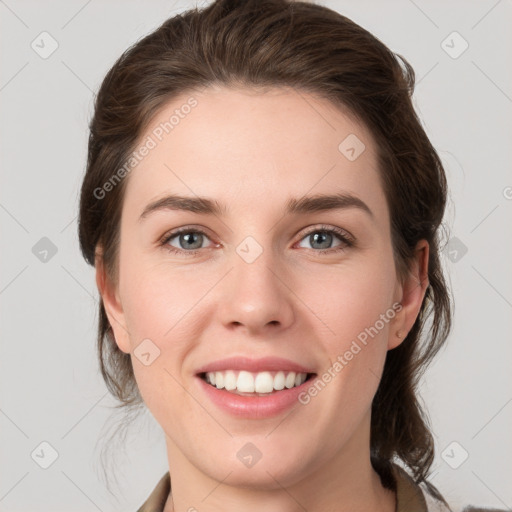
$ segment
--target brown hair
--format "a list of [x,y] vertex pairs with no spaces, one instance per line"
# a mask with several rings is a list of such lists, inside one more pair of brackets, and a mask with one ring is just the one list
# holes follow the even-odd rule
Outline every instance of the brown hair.
[[[217,0],[203,10],[191,10],[172,18],[124,52],[107,74],[97,95],[94,116],[90,125],[87,168],[81,191],[79,222],[79,238],[83,254],[88,263],[95,265],[95,251],[101,246],[104,265],[111,279],[116,283],[120,217],[126,178],[100,199],[95,192],[124,164],[149,122],[162,106],[178,95],[215,84],[227,86],[272,87],[286,86],[314,94],[350,111],[368,127],[377,142],[380,172],[390,212],[392,240],[398,276],[404,278],[417,241],[425,238],[430,246],[426,295],[416,322],[404,341],[396,348],[388,352],[382,378],[372,405],[371,432],[371,461],[386,486],[393,488],[390,463],[396,457],[408,466],[417,482],[425,481],[434,457],[434,445],[426,417],[416,395],[418,379],[445,341],[451,329],[451,303],[440,262],[440,228],[445,208],[447,188],[443,167],[416,114],[411,101],[415,80],[414,70],[404,58],[392,52],[374,36],[347,18],[325,7],[305,2],[282,0]],[[102,375],[110,392],[121,402],[120,407],[137,405],[142,401],[134,378],[130,355],[119,351],[101,301],[99,315],[98,350]]]

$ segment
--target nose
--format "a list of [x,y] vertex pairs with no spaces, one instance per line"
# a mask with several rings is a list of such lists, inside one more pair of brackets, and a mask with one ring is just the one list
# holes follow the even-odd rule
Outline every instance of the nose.
[[222,294],[218,311],[223,325],[229,329],[245,329],[249,335],[266,335],[273,334],[290,326],[294,320],[294,295],[285,271],[278,263],[271,250],[264,250],[256,260],[249,263],[237,254],[233,254],[232,269],[223,281]]

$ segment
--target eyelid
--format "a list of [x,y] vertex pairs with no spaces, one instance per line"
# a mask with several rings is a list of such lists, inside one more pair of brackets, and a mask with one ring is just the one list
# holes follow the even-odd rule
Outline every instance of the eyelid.
[[324,224],[315,225],[309,226],[300,231],[296,236],[300,236],[299,242],[303,238],[315,232],[332,232],[351,244],[355,244],[356,240],[354,236],[346,230],[342,228],[336,226]]
[[[159,238],[158,242],[162,245],[169,241],[169,239],[173,238],[182,233],[187,233],[191,232],[198,233],[202,234],[206,236],[210,239],[212,238],[207,229],[201,226],[195,225],[187,225],[178,228],[172,229],[168,231],[163,235]],[[186,252],[191,252],[190,250]]]

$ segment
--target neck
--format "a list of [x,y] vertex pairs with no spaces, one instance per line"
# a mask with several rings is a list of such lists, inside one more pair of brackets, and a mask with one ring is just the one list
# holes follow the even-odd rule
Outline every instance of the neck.
[[240,485],[229,471],[217,479],[207,474],[190,462],[168,437],[167,443],[172,492],[165,505],[164,512],[174,512],[190,510],[199,510],[203,512],[237,512],[241,510],[245,512],[260,512],[264,510],[286,512],[323,512],[327,511],[346,512],[395,512],[396,498],[393,492],[383,487],[379,477],[371,465],[368,442],[369,436],[369,423],[367,428],[362,428],[357,437],[344,446],[343,450],[300,475],[296,481],[285,486],[272,476],[271,468],[267,471],[268,477],[267,481]]

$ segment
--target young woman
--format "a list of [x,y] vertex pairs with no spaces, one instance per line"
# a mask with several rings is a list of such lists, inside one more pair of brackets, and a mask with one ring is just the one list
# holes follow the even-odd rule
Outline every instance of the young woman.
[[354,22],[327,8],[302,2],[219,0],[204,8],[174,17],[125,52],[108,73],[98,93],[90,133],[87,170],[81,192],[79,232],[83,255],[95,268],[101,298],[98,345],[102,372],[108,388],[126,408],[144,402],[165,433],[169,468],[140,511],[401,511],[452,510],[427,478],[434,454],[434,443],[415,393],[418,377],[443,344],[450,330],[451,304],[439,260],[439,233],[445,207],[446,181],[443,167],[413,108],[414,73],[409,64]]

